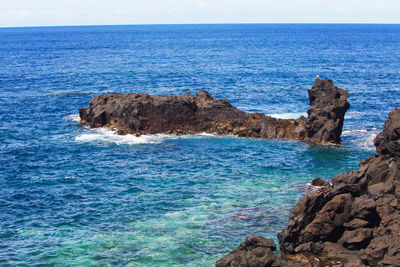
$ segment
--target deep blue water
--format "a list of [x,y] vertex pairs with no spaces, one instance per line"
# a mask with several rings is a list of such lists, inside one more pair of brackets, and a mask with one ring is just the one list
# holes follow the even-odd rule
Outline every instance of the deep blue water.
[[[216,260],[236,246],[248,236],[256,233],[273,239],[286,225],[290,210],[306,190],[306,184],[314,177],[330,178],[339,173],[358,168],[359,160],[374,154],[373,138],[381,129],[389,111],[400,103],[400,25],[360,25],[255,24],[251,25],[182,25],[21,28],[0,28],[0,265],[63,265],[212,266]],[[305,113],[308,107],[307,89],[311,88],[317,73],[323,78],[332,78],[337,86],[349,90],[351,107],[346,116],[342,147],[327,147],[286,140],[263,140],[203,135],[178,137],[164,136],[116,136],[110,131],[85,129],[77,123],[78,109],[87,105],[94,95],[115,92],[143,92],[160,95],[192,93],[205,89],[217,98],[226,98],[234,105],[246,111],[267,113],[282,117],[296,117]]]

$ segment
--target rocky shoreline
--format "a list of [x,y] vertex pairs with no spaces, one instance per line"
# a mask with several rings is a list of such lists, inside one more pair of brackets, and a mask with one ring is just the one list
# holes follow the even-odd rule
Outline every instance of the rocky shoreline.
[[[217,266],[400,266],[400,109],[394,109],[389,115],[382,132],[375,138],[376,156],[361,161],[359,170],[337,175],[329,183],[319,178],[313,180],[313,184],[318,185],[317,189],[308,191],[291,211],[288,225],[278,236],[281,252],[273,254],[277,247],[272,240],[259,236],[248,237],[239,247],[216,262]],[[207,91],[200,91],[196,96],[186,95],[161,97],[144,94],[112,94],[93,97],[88,108],[80,109],[81,124],[88,125],[93,128],[104,127],[116,130],[120,134],[133,134],[137,135],[162,133],[180,135],[184,134],[209,133],[261,138],[285,138],[323,144],[339,144],[343,125],[344,116],[350,105],[347,101],[348,92],[335,86],[330,79],[323,80],[317,79],[312,89],[308,90],[310,107],[307,118],[303,117],[296,119],[278,119],[258,113],[246,113],[235,108],[226,100],[215,100]]]
[[209,133],[221,135],[233,135],[243,137],[265,138],[269,139],[284,138],[326,144],[339,144],[343,126],[344,116],[350,106],[347,100],[348,92],[335,86],[330,79],[321,80],[316,78],[315,85],[308,91],[310,107],[307,118],[303,117],[296,119],[278,119],[258,113],[247,113],[232,106],[226,99],[216,100],[206,91],[201,91],[195,96],[188,94],[176,96],[153,96],[146,94],[112,94],[95,96],[90,102],[89,107],[80,109],[80,123],[94,128],[103,127],[116,130],[118,134],[134,134],[138,136],[145,134],[171,134],[178,135],[204,133]]
[[248,237],[239,247],[218,261],[216,266],[333,266],[400,266],[400,109],[394,109],[389,115],[383,130],[375,139],[376,152],[375,156],[361,161],[359,170],[335,176],[330,183],[325,183],[318,178],[319,189],[312,191],[308,191],[292,210],[290,216],[288,225],[278,236],[281,252],[272,254],[276,248],[273,241],[259,236]]

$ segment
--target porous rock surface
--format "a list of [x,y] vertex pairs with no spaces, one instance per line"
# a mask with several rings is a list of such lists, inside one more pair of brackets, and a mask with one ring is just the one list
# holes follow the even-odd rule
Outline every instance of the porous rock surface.
[[316,79],[315,84],[310,91],[308,89],[309,99],[309,103],[311,107],[308,111],[308,117],[304,124],[305,129],[307,133],[307,137],[311,142],[320,143],[340,143],[340,138],[343,126],[344,116],[350,106],[347,101],[348,95],[348,91],[334,86],[332,80],[328,79],[322,80]]
[[331,143],[336,144],[340,143],[340,136],[342,131],[344,116],[349,107],[347,100],[348,92],[333,85],[332,79],[323,80],[317,79],[312,89],[308,90],[310,103],[310,107],[307,118],[301,117],[297,119],[278,119],[258,113],[247,113],[239,110],[231,105],[226,99],[216,100],[206,91],[201,91],[195,96],[188,94],[176,96],[171,95],[163,97],[144,94],[112,94],[95,96],[91,99],[89,107],[79,109],[81,124],[88,125],[93,128],[104,127],[117,130],[118,134],[133,134],[137,135],[162,133],[180,135],[185,134],[208,133],[272,139],[277,138],[284,138],[302,140],[317,143]]
[[[278,235],[281,251],[278,255],[269,256],[269,260],[262,262],[257,266],[289,266],[296,263],[306,266],[400,266],[400,156],[399,152],[400,132],[400,109],[393,109],[384,125],[384,130],[375,138],[376,152],[375,156],[361,161],[359,170],[337,175],[331,180],[331,184],[326,184],[316,190],[308,191],[292,210],[287,227]],[[249,262],[248,258],[242,259],[240,263],[230,259],[236,259],[239,250],[235,250],[217,262],[217,266],[253,266],[244,263]],[[252,250],[258,249],[253,246]]]

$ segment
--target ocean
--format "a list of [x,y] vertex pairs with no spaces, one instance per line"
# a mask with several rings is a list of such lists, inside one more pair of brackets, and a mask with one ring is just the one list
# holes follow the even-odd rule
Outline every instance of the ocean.
[[[167,25],[0,28],[0,265],[99,266],[213,266],[216,260],[237,246],[248,236],[256,234],[275,239],[287,223],[290,210],[307,190],[307,184],[314,177],[330,178],[337,174],[358,168],[359,160],[374,155],[373,138],[381,131],[389,111],[400,104],[400,25],[338,24],[229,24],[223,25]],[[249,112],[259,112],[283,118],[305,116],[308,108],[308,90],[313,86],[316,75],[333,79],[335,85],[348,90],[351,107],[346,115],[341,147],[325,146],[286,140],[266,140],[204,134],[189,136],[119,136],[106,129],[89,129],[78,124],[78,109],[87,106],[93,96],[106,93],[195,94],[200,90],[207,90],[216,98],[226,98],[236,107]]]

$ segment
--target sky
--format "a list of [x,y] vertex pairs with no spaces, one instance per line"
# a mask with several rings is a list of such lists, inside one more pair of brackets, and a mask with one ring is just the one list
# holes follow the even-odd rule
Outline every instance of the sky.
[[400,0],[392,0],[295,0],[139,0],[27,0],[0,0],[0,27],[39,26],[82,25],[146,24],[229,23],[400,23]]

